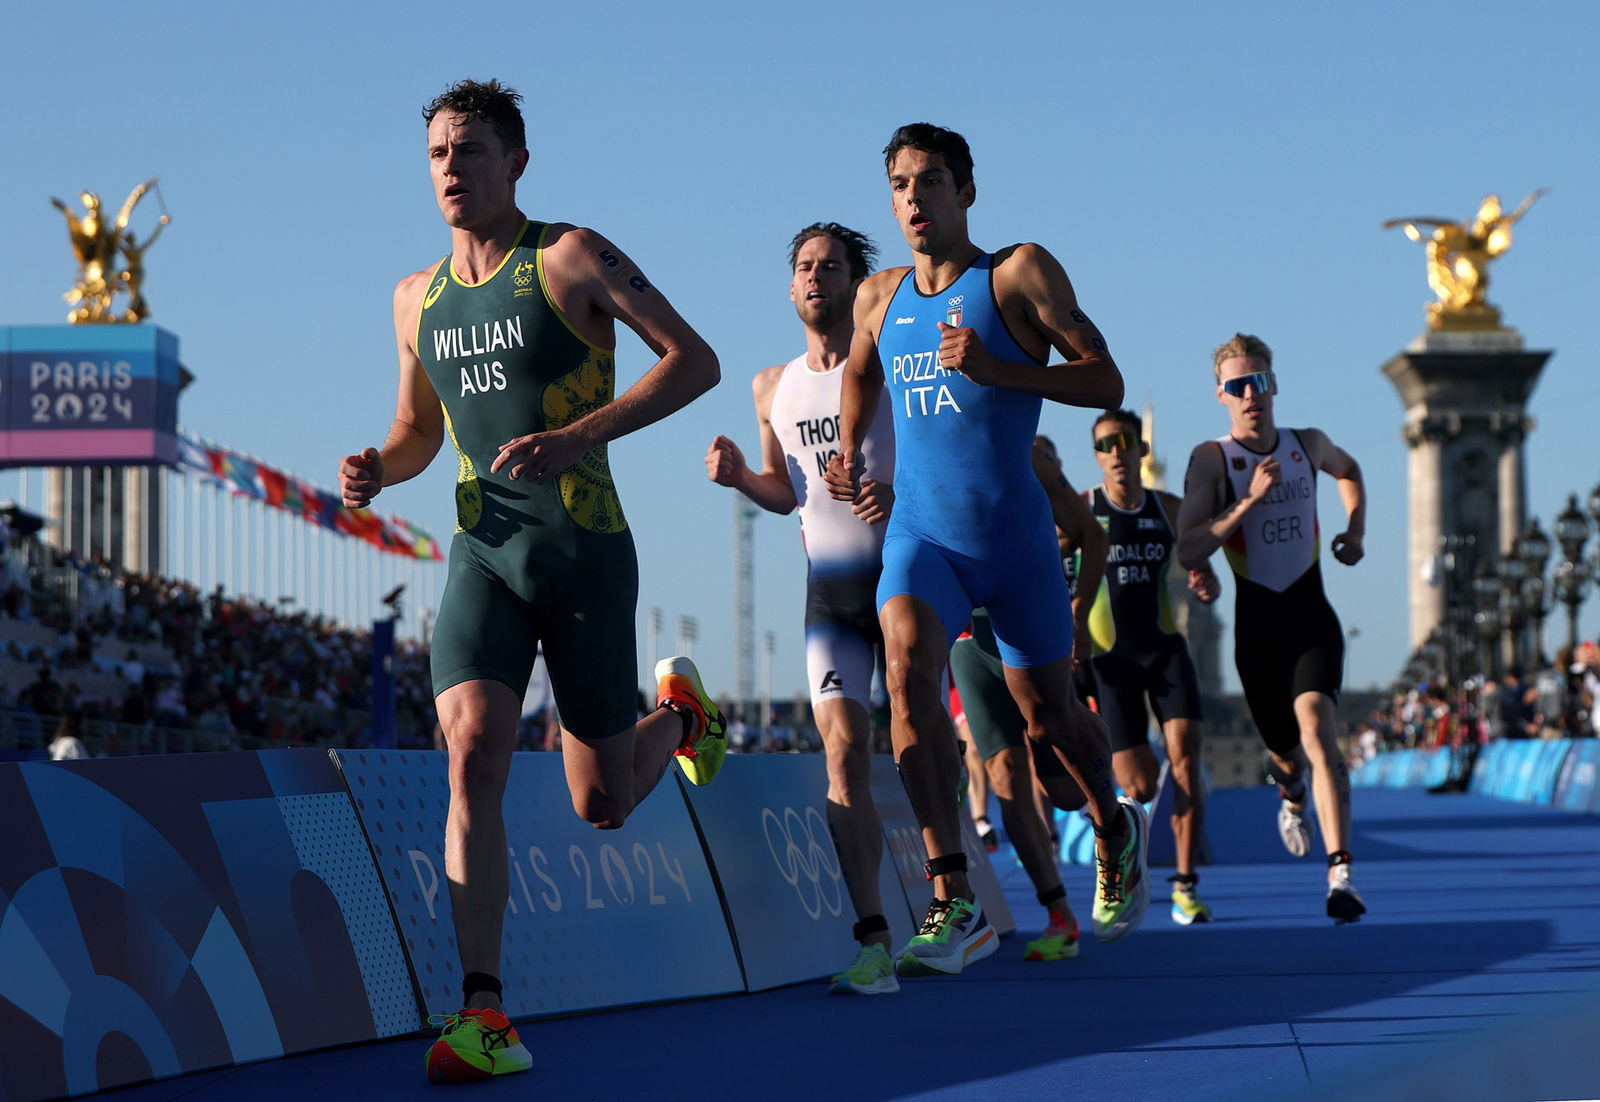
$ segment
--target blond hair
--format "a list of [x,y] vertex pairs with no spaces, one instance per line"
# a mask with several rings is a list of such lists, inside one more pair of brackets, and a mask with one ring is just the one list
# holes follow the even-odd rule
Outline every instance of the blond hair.
[[1253,335],[1237,333],[1229,341],[1217,347],[1214,351],[1214,374],[1220,382],[1220,365],[1226,359],[1237,356],[1252,357],[1262,360],[1269,370],[1272,366],[1272,352],[1265,342]]

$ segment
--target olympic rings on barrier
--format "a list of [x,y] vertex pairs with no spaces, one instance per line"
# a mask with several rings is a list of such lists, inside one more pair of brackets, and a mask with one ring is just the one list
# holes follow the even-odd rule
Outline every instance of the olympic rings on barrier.
[[[781,875],[796,891],[802,906],[810,918],[819,919],[824,909],[834,916],[842,915],[843,889],[841,871],[824,816],[814,807],[807,807],[803,816],[792,807],[785,807],[780,815],[771,808],[762,808],[762,824],[769,850]],[[827,843],[819,841],[819,837],[830,839]]]

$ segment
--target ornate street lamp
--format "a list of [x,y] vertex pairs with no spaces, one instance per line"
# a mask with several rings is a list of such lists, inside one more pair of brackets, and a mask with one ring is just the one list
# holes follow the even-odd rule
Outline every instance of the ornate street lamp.
[[1521,600],[1526,617],[1534,622],[1530,653],[1525,652],[1516,656],[1517,663],[1525,667],[1542,652],[1544,619],[1549,610],[1544,575],[1552,548],[1552,542],[1535,517],[1530,520],[1528,526],[1516,541],[1515,555],[1526,564],[1527,572],[1521,583]]
[[1475,607],[1472,620],[1481,641],[1482,653],[1480,672],[1490,674],[1495,673],[1494,652],[1494,641],[1504,626],[1499,611],[1500,580],[1485,563],[1470,583]]
[[[1527,564],[1531,573],[1542,574],[1552,549],[1550,538],[1542,530],[1537,517],[1530,519],[1528,526],[1516,542],[1516,556]],[[1600,496],[1600,487],[1596,487],[1596,493]]]
[[1564,559],[1556,565],[1552,579],[1552,588],[1555,598],[1567,606],[1569,623],[1568,646],[1575,648],[1578,640],[1577,621],[1579,607],[1586,596],[1591,575],[1590,566],[1583,559],[1583,546],[1589,535],[1589,521],[1579,508],[1576,494],[1569,494],[1568,504],[1554,520],[1554,533]]

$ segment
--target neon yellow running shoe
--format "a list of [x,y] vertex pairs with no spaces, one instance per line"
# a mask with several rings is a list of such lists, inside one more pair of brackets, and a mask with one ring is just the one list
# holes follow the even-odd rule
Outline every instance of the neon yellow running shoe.
[[1129,826],[1127,842],[1111,861],[1096,859],[1097,879],[1092,919],[1094,937],[1103,942],[1118,940],[1137,928],[1148,906],[1150,889],[1146,868],[1148,826],[1143,806],[1124,795],[1118,798]]
[[873,995],[899,992],[900,986],[896,977],[895,966],[886,948],[881,943],[862,944],[853,962],[844,972],[832,977],[831,992],[835,994],[850,994]]
[[1173,884],[1171,895],[1171,918],[1174,923],[1185,926],[1198,923],[1209,923],[1212,919],[1212,912],[1209,906],[1199,899],[1195,885],[1187,883],[1175,877],[1170,877]]
[[428,1050],[425,1067],[430,1081],[437,1083],[465,1082],[529,1070],[532,1057],[521,1041],[515,1028],[501,1012],[493,1009],[463,1009],[453,1014],[430,1016],[429,1024],[443,1027],[441,1035]]
[[1051,912],[1050,924],[1038,939],[1026,943],[1024,959],[1032,961],[1051,961],[1075,958],[1079,951],[1079,928],[1075,920]]
[[911,938],[896,960],[896,972],[904,978],[958,973],[967,965],[990,955],[999,947],[997,933],[984,914],[979,901],[962,899],[944,900],[934,898],[930,903],[928,912],[917,934]]
[[709,694],[705,691],[696,667],[689,657],[677,656],[660,660],[655,669],[658,685],[658,706],[666,706],[681,714],[688,713],[694,721],[697,732],[686,738],[676,752],[676,760],[689,781],[696,785],[704,785],[714,778],[721,768],[727,749],[726,720]]

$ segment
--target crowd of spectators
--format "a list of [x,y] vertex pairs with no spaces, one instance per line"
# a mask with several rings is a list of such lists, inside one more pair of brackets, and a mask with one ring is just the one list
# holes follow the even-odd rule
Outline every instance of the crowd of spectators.
[[1529,674],[1513,667],[1500,674],[1478,674],[1458,684],[1426,683],[1396,690],[1385,703],[1354,728],[1349,755],[1357,765],[1385,749],[1455,747],[1501,739],[1544,739],[1600,736],[1600,648],[1592,641],[1575,648],[1563,647]]
[[[101,562],[63,554],[35,541],[13,541],[0,551],[0,629],[9,621],[33,626],[26,647],[0,630],[0,664],[14,672],[28,666],[33,680],[18,685],[15,675],[0,682],[0,710],[72,719],[76,740],[92,742],[97,729],[111,745],[90,746],[92,754],[136,752],[143,747],[121,744],[151,730],[208,732],[210,746],[363,745],[369,734],[372,678],[370,633],[342,628],[323,617],[214,592],[207,595],[185,581],[114,571]],[[425,647],[397,640],[395,660],[397,745],[428,747],[435,722]]]

